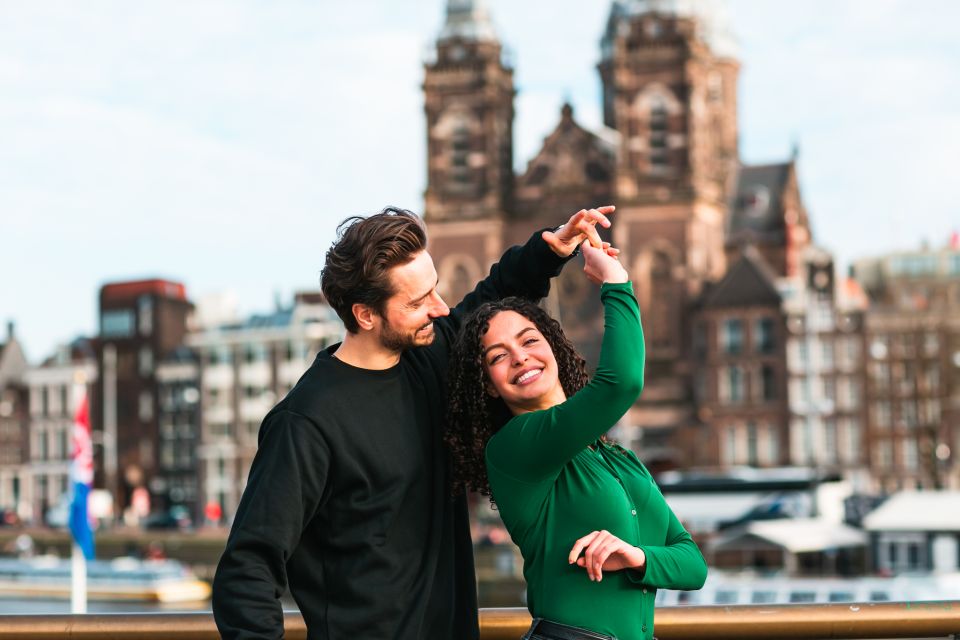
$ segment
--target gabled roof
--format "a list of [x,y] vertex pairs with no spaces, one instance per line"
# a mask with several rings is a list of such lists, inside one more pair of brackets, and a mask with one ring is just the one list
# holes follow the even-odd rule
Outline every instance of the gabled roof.
[[960,491],[902,491],[894,495],[864,518],[864,528],[870,531],[943,531],[960,532]]
[[574,120],[572,106],[564,103],[561,113],[561,119],[558,125],[545,139],[541,150],[528,164],[527,171],[517,180],[518,194],[521,198],[525,188],[567,189],[595,185],[612,185],[615,167],[615,143],[583,128]]
[[715,308],[780,305],[781,297],[775,285],[775,277],[768,265],[753,247],[746,247],[741,258],[729,269],[723,279],[707,293],[704,302],[705,308]]
[[733,531],[719,539],[715,544],[715,549],[728,548],[739,548],[749,543],[751,538],[758,539],[793,553],[817,552],[850,547],[866,547],[867,537],[864,532],[847,525],[819,518],[786,518],[778,520],[752,521],[741,529]]

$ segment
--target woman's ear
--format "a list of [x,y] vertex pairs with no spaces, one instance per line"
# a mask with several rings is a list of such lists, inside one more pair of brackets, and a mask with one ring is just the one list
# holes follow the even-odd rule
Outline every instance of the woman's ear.
[[494,398],[498,398],[501,397],[491,382],[487,382],[485,386],[486,392],[488,395]]

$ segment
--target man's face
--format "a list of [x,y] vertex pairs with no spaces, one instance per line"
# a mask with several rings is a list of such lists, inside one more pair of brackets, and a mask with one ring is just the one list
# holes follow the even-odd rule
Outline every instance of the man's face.
[[420,251],[409,263],[391,268],[389,275],[394,292],[385,305],[379,336],[381,344],[388,349],[398,352],[411,348],[431,344],[435,336],[433,325],[433,319],[449,315],[449,309],[437,292],[438,277],[431,256],[425,251]]

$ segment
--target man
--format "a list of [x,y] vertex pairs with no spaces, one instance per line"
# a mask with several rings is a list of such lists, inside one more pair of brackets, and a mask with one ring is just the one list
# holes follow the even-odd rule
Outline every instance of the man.
[[451,311],[437,293],[438,277],[428,252],[423,224],[409,211],[390,208],[367,218],[350,218],[340,226],[338,239],[328,252],[320,281],[325,298],[346,325],[344,341],[321,352],[293,390],[265,418],[259,434],[259,447],[214,581],[213,610],[223,638],[281,638],[284,632],[280,597],[289,585],[307,624],[309,637],[336,640],[456,640],[478,638],[477,603],[466,500],[449,498],[447,456],[442,443],[445,375],[449,349],[464,315],[483,302],[515,294],[536,300],[548,294],[549,282],[584,239],[601,246],[595,225],[608,226],[612,207],[579,211],[561,228],[534,235],[524,246],[510,248],[482,282]]

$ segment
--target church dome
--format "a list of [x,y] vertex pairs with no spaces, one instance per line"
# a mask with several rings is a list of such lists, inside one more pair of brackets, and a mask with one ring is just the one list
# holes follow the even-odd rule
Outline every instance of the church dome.
[[651,13],[655,13],[692,18],[696,20],[700,28],[703,39],[717,57],[736,58],[738,53],[738,43],[733,34],[728,14],[723,0],[615,0],[612,6],[606,31],[602,40],[603,57],[607,59],[612,52],[613,41],[620,23],[635,16]]

